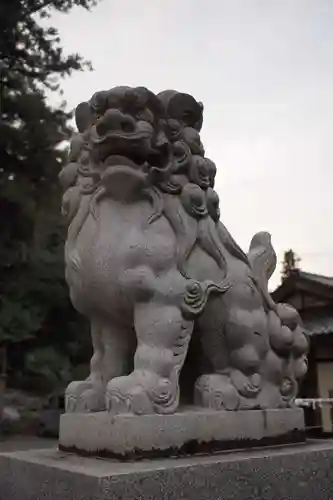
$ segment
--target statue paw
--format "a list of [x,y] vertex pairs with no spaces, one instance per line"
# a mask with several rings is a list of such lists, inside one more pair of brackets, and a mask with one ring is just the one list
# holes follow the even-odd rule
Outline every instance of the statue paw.
[[231,382],[241,396],[248,399],[255,399],[259,394],[262,388],[262,376],[258,373],[254,373],[248,376],[241,371],[236,369],[231,369],[229,374]]
[[67,387],[65,395],[65,412],[86,412],[93,411],[91,412],[103,411],[105,408],[105,404],[104,391],[103,387],[99,386],[88,379],[89,380],[73,382]]
[[108,383],[106,395],[106,404],[107,410],[115,414],[129,413],[136,414],[173,413],[178,405],[178,393],[168,379],[162,378],[151,372],[143,372],[135,371],[127,376],[119,377],[112,380]]
[[240,397],[234,385],[230,381],[229,377],[227,375],[217,374],[212,374],[208,375],[202,375],[197,381],[195,385],[195,404],[202,407],[210,408],[216,410],[235,410],[239,407]]

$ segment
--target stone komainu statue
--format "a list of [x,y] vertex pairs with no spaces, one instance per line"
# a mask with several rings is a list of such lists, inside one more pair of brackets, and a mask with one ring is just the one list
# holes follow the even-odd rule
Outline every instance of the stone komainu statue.
[[219,198],[214,190],[215,164],[207,158],[199,134],[202,124],[203,106],[190,95],[168,90],[156,95],[145,88],[116,87],[110,90],[96,93],[89,102],[81,103],[76,110],[77,134],[72,138],[68,163],[59,175],[64,191],[62,210],[68,221],[68,235],[65,248],[66,276],[73,306],[90,320],[93,351],[89,379],[69,384],[66,393],[66,411],[99,411],[107,409],[115,413],[174,413],[183,397],[187,403],[207,408],[228,410],[289,407],[296,396],[299,380],[306,374],[308,342],[296,311],[288,305],[274,304],[267,290],[267,283],[276,266],[276,257],[267,232],[254,235],[247,256],[240,248],[220,221]]

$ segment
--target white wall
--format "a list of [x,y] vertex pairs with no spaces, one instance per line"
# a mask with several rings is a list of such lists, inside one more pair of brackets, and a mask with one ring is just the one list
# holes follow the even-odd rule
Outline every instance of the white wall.
[[[319,398],[328,398],[333,396],[330,395],[330,391],[333,391],[333,362],[317,362],[317,369]],[[333,432],[332,413],[332,409],[326,405],[321,408],[322,423],[324,432]]]

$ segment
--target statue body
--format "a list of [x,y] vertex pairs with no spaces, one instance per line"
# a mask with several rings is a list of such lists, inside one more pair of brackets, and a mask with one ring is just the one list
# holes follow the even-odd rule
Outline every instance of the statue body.
[[[199,134],[202,123],[203,106],[191,96],[168,90],[156,96],[145,88],[118,87],[94,95],[91,100],[78,106],[76,119],[79,132],[72,140],[68,164],[61,172],[60,179],[64,187],[63,210],[69,224],[65,250],[66,276],[73,305],[90,320],[93,349],[90,374],[88,380],[71,383],[66,392],[66,412],[108,411],[118,414],[175,413],[183,397],[189,404],[218,410],[285,408],[292,404],[297,392],[298,382],[306,372],[308,343],[297,312],[289,306],[273,303],[267,289],[267,282],[275,268],[276,258],[268,233],[257,233],[252,241],[247,255],[240,249],[220,220],[218,194],[214,191],[215,165],[205,155]],[[190,383],[183,384],[184,364],[190,367]]]

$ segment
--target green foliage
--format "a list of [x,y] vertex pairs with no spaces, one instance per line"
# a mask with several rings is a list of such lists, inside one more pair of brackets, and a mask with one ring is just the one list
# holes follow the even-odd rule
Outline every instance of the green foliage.
[[32,334],[38,331],[41,326],[41,322],[44,317],[40,308],[34,304],[23,303],[27,301],[9,300],[5,297],[2,302],[2,311],[0,319],[0,337],[3,342],[9,341],[12,342],[19,342],[31,338]]
[[59,196],[57,185],[57,175],[65,157],[61,143],[71,134],[67,123],[71,115],[65,111],[65,102],[59,110],[51,108],[46,101],[46,90],[59,90],[59,79],[75,70],[83,70],[89,66],[78,54],[65,56],[60,45],[59,35],[55,27],[44,27],[40,25],[40,19],[49,16],[53,9],[67,13],[75,4],[87,8],[97,3],[93,0],[18,0],[12,1],[0,0],[0,15],[1,105],[0,144],[0,220],[3,244],[0,255],[5,259],[20,258],[22,244],[32,237],[35,212],[41,207],[45,208],[49,201]]
[[[71,345],[76,342],[72,324],[76,324],[76,335],[80,335],[76,316],[69,302],[63,267],[63,244],[65,232],[60,215],[60,191],[57,177],[66,155],[63,145],[71,132],[68,124],[71,114],[66,111],[64,102],[58,109],[52,108],[47,101],[47,92],[61,92],[60,83],[62,77],[70,75],[72,71],[89,69],[91,65],[76,54],[64,55],[58,32],[54,27],[46,25],[45,18],[49,18],[54,10],[67,13],[76,5],[88,9],[96,4],[96,0],[0,0],[0,69],[1,91],[0,158],[0,345],[9,346],[23,341],[30,342],[35,336],[38,344],[58,343],[60,360],[67,348],[67,342]],[[46,359],[45,354],[38,359]]]
[[26,368],[27,372],[43,379],[46,384],[55,389],[63,387],[70,381],[71,373],[70,362],[68,358],[52,347],[46,347],[37,349],[29,353],[26,358]]

